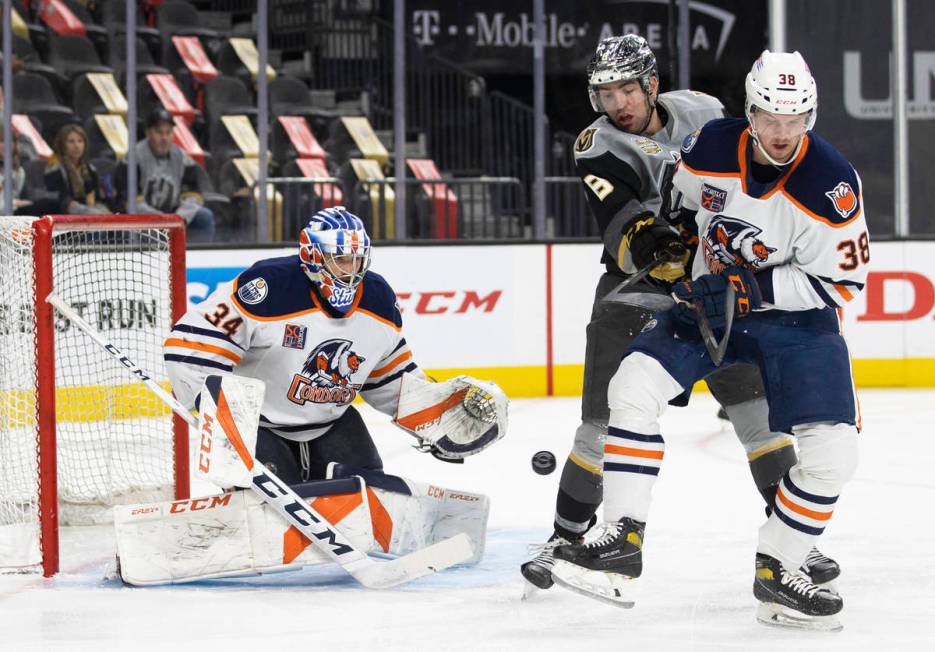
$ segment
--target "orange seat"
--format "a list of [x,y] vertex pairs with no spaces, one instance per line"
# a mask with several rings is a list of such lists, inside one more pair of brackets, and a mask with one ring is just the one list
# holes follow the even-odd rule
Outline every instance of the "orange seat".
[[189,127],[193,124],[195,117],[195,111],[171,74],[148,74],[146,78],[160,102],[170,114],[180,119]]
[[320,145],[312,133],[304,117],[296,116],[282,116],[278,119],[290,141],[295,149],[300,159],[325,159],[326,155],[324,150]]
[[184,120],[175,115],[175,125],[173,135],[173,142],[191,158],[204,168],[205,165],[205,153],[192,132],[190,130]]
[[27,115],[21,114],[12,114],[11,125],[15,134],[25,136],[30,139],[35,149],[38,156],[43,159],[48,159],[52,154],[52,150],[43,138]]
[[87,31],[83,22],[60,0],[42,0],[39,9],[39,17],[51,30],[60,36],[76,36],[87,37]]
[[[457,237],[458,215],[458,198],[444,183],[425,183],[420,186],[434,206],[435,219],[434,228],[434,237],[441,239],[453,239]],[[433,160],[429,159],[407,159],[407,163],[416,178],[429,181],[440,180],[441,176]]]
[[194,36],[173,36],[172,41],[175,46],[180,57],[195,79],[202,84],[206,83],[218,76],[218,72],[209,59],[198,37]]
[[[340,188],[334,183],[323,183],[321,184],[312,184],[312,189],[316,196],[321,200],[323,209],[343,204],[343,194]],[[295,160],[295,163],[302,173],[304,177],[316,179],[330,179],[331,177],[325,165],[323,158],[300,158]]]

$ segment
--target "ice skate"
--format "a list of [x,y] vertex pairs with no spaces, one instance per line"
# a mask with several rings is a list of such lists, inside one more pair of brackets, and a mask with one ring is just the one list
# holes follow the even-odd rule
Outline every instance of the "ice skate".
[[767,625],[821,631],[840,631],[843,627],[835,614],[839,613],[843,607],[843,600],[838,594],[816,585],[803,574],[786,570],[777,559],[757,552],[756,559],[756,573],[754,585],[754,595],[760,602],[757,613],[758,621]]
[[573,543],[555,532],[545,544],[530,546],[529,552],[535,554],[534,558],[521,565],[521,572],[526,581],[524,589],[523,599],[527,599],[533,595],[539,590],[545,590],[553,587],[552,569],[554,562],[554,551],[556,547]]
[[813,583],[829,590],[836,591],[833,581],[839,576],[841,572],[839,564],[835,560],[828,557],[816,548],[813,546],[800,570],[804,573],[807,574]]
[[604,524],[604,533],[593,541],[582,544],[561,546],[555,549],[555,559],[552,571],[553,581],[570,590],[624,608],[631,608],[635,603],[633,596],[633,580],[642,574],[642,541],[645,524],[628,518],[624,518],[617,522]]

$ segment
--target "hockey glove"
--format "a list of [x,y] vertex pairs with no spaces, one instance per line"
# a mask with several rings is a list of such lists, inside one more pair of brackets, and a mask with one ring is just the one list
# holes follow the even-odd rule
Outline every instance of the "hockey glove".
[[675,316],[686,322],[694,322],[694,314],[691,306],[695,301],[699,302],[712,328],[722,328],[725,324],[726,292],[728,284],[733,286],[735,293],[734,315],[739,318],[747,316],[751,311],[760,307],[762,303],[761,293],[754,275],[750,270],[737,266],[730,266],[720,274],[707,274],[693,281],[685,281],[674,286],[673,295],[677,301]]
[[660,222],[650,213],[642,213],[629,221],[623,230],[623,237],[618,254],[618,263],[622,265],[626,251],[630,252],[631,258],[637,269],[642,269],[653,262],[660,253],[666,252],[672,259],[660,265],[650,272],[650,276],[662,281],[673,283],[685,275],[685,266],[691,254],[683,247],[678,234],[665,224]]

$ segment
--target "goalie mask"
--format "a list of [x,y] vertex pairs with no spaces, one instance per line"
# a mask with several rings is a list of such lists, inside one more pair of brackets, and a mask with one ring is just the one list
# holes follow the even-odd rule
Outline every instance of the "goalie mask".
[[746,77],[745,84],[745,112],[755,144],[763,155],[774,165],[783,165],[768,154],[760,141],[754,116],[758,111],[780,116],[801,116],[801,134],[795,149],[786,162],[794,160],[800,151],[805,133],[813,128],[817,117],[817,89],[816,84],[804,59],[798,51],[792,53],[772,52],[764,50]]
[[[638,81],[647,98],[647,103],[651,103],[651,78],[658,75],[656,58],[645,39],[635,34],[630,34],[619,37],[609,37],[601,40],[587,68],[590,101],[595,112],[604,113],[605,109],[601,102],[598,87],[604,84],[619,82]],[[654,106],[650,104],[649,116]]]
[[321,297],[339,312],[346,313],[353,303],[357,289],[369,268],[371,248],[370,239],[360,219],[341,206],[322,210],[315,214],[300,234],[300,249],[299,254],[301,267]]

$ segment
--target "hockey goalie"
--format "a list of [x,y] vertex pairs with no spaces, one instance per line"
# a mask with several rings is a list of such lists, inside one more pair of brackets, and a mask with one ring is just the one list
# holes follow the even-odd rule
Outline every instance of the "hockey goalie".
[[429,382],[414,360],[401,330],[402,322],[394,291],[382,277],[370,270],[370,240],[360,219],[340,207],[317,212],[300,234],[299,255],[262,260],[217,290],[177,321],[164,345],[164,356],[176,398],[199,415],[200,443],[195,455],[196,472],[226,491],[222,494],[169,503],[129,506],[115,509],[120,575],[127,583],[145,585],[286,570],[327,561],[328,557],[268,505],[260,492],[248,492],[251,460],[262,463],[363,552],[397,556],[417,551],[456,534],[467,534],[473,551],[468,562],[478,562],[483,553],[489,500],[482,494],[433,486],[385,473],[380,455],[362,418],[351,402],[358,396],[416,438],[416,448],[446,462],[462,462],[505,436],[508,400],[498,386],[463,376],[444,382]]

